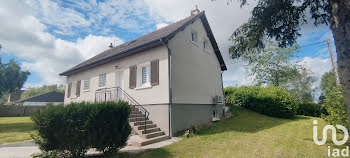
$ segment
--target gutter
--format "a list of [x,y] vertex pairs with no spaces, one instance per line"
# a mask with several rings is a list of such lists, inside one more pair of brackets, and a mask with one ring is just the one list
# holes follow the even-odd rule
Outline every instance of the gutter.
[[225,108],[225,96],[223,82],[223,72],[225,71],[221,71],[221,84],[222,88],[223,100],[223,116],[226,117]]
[[168,70],[169,86],[169,109],[168,107],[169,115],[169,137],[172,138],[172,57],[171,50],[168,45],[168,40],[169,42],[168,38],[165,43],[163,40],[163,38],[161,38],[160,41],[167,49],[168,51]]

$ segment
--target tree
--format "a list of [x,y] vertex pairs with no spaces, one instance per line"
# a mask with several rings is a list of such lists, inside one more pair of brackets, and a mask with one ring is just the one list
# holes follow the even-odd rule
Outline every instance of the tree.
[[0,58],[0,97],[7,93],[11,93],[20,89],[21,89],[27,78],[30,74],[31,73],[27,71],[23,71],[18,63],[13,60],[11,60],[6,64],[2,64]]
[[[300,35],[301,25],[313,20],[315,26],[322,24],[328,25],[332,31],[335,42],[337,53],[337,60],[340,72],[341,82],[344,86],[345,98],[348,112],[350,109],[350,65],[347,63],[350,63],[350,2],[349,0],[259,0],[257,6],[253,9],[252,14],[249,20],[233,32],[232,37],[233,46],[229,50],[232,57],[236,58],[253,50],[262,50],[265,46],[263,40],[267,37],[273,38],[280,43],[278,44],[282,47],[292,46]],[[247,5],[247,0],[241,0],[241,6]],[[307,14],[310,13],[312,19],[307,19]],[[350,111],[347,116],[350,121]]]
[[309,75],[309,71],[297,64],[297,60],[294,59],[299,51],[298,49],[298,45],[294,45],[293,47],[283,48],[279,47],[277,43],[272,41],[268,41],[266,47],[261,51],[253,51],[249,53],[242,54],[241,58],[249,63],[245,67],[248,72],[248,75],[255,77],[255,82],[259,85],[263,84],[277,86],[281,86],[287,89],[295,99],[299,103],[305,103],[312,102],[313,100],[312,92],[314,91],[312,88],[312,83],[316,80]]
[[21,99],[25,99],[30,97],[33,96],[40,94],[49,92],[53,91],[62,92],[63,94],[64,90],[64,86],[62,85],[45,85],[41,87],[37,87],[29,88],[21,95]]
[[315,90],[312,88],[312,84],[315,82],[315,78],[311,76],[308,70],[304,68],[300,68],[297,73],[294,73],[294,75],[289,81],[282,86],[284,87],[288,90],[298,103],[308,103],[313,102],[313,95],[312,95]]
[[331,72],[326,72],[326,73],[322,75],[321,82],[321,83],[320,87],[323,93],[326,94],[331,90],[336,87],[336,77],[333,71],[329,71]]
[[255,80],[259,85],[264,84],[279,86],[283,83],[287,83],[293,76],[298,73],[299,66],[295,64],[297,63],[291,61],[292,57],[293,58],[297,56],[295,55],[298,51],[298,46],[296,45],[290,48],[284,48],[278,47],[278,43],[270,41],[267,45],[267,47],[260,51],[254,51],[242,55],[242,59],[248,62],[248,64],[244,66],[248,72],[248,75],[255,77]]

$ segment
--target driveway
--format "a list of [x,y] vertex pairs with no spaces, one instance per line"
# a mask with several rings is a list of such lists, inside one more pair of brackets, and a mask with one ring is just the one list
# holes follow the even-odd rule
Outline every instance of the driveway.
[[[0,145],[0,158],[30,158],[32,154],[39,153],[40,151],[38,146],[31,140],[29,141],[25,141],[17,143],[1,144]],[[147,150],[159,148],[170,145],[171,144],[180,140],[180,138],[174,137],[171,139],[152,144],[146,146],[140,147],[131,146],[131,143],[128,143],[128,145],[120,150],[118,151],[122,153],[124,153],[122,152],[133,153],[138,153]],[[86,155],[99,155],[100,153],[94,150],[89,150]],[[134,135],[129,138],[129,140],[138,139],[138,137],[140,136]]]

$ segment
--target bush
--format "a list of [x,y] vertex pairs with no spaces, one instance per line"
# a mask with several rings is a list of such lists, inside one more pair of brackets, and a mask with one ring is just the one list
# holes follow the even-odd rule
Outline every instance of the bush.
[[241,86],[243,87],[232,88],[234,87],[228,88],[232,94],[229,94],[229,91],[227,91],[228,97],[233,104],[237,106],[238,105],[251,110],[267,115],[275,117],[286,118],[294,118],[296,114],[297,106],[292,96],[284,89],[280,87],[276,87],[272,86],[266,87],[267,88],[256,86]]
[[312,103],[302,103],[298,105],[297,115],[301,115],[307,116],[320,117],[322,113],[323,114],[327,113],[325,111],[325,107],[323,105],[314,103],[310,102]]
[[117,150],[124,146],[131,131],[128,118],[131,110],[127,102],[120,102],[116,103],[112,102],[96,103],[84,103],[74,103],[64,106],[52,106],[36,111],[31,117],[38,131],[38,135],[32,135],[35,141],[44,152],[51,152],[53,151],[62,153],[71,157],[80,157],[84,155],[89,148],[94,148],[107,154],[117,152]]
[[327,111],[328,115],[323,117],[325,121],[333,125],[339,124],[345,126],[347,129],[348,127],[347,113],[345,101],[343,90],[344,89],[340,86],[339,86],[335,88],[334,88],[328,92],[327,91],[325,102],[324,104],[326,108],[327,106]]

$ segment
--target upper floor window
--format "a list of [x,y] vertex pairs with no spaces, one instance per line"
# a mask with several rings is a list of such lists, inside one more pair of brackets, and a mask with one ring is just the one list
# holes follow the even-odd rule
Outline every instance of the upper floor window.
[[100,74],[99,77],[98,87],[105,87],[106,85],[106,74],[104,73],[105,74]]
[[203,46],[204,50],[209,51],[209,45],[208,40],[204,40],[203,42]]
[[137,75],[136,79],[137,81],[136,88],[148,87],[151,86],[150,81],[150,71],[151,73],[150,67],[150,63],[144,63],[146,64],[141,64],[137,66]]
[[83,90],[85,91],[89,90],[90,86],[90,79],[85,79],[87,80],[83,80]]
[[191,41],[197,44],[198,44],[198,36],[196,31],[192,31],[191,34]]

